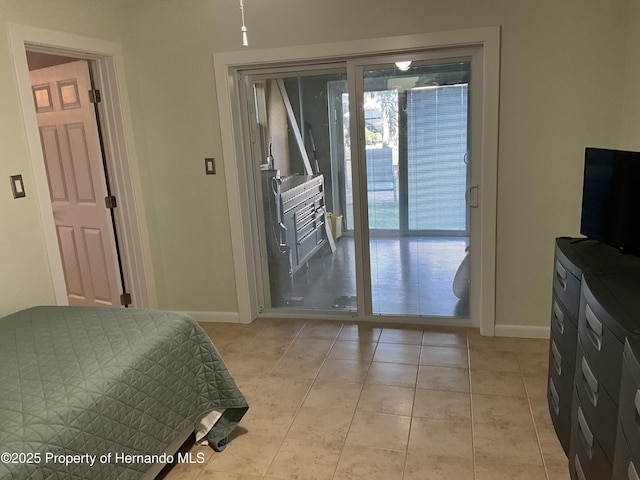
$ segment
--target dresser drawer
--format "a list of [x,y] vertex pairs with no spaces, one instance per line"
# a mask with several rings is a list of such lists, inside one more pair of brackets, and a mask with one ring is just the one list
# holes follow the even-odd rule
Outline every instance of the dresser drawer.
[[611,478],[612,472],[612,464],[605,454],[598,440],[593,433],[592,429],[584,415],[578,401],[574,401],[573,410],[572,432],[571,447],[569,459],[569,463],[571,478],[575,480],[607,480]]
[[562,401],[569,400],[573,397],[573,385],[575,374],[573,364],[576,360],[574,359],[571,365],[565,359],[556,346],[555,340],[552,339],[550,343],[549,356],[549,378],[552,379],[557,390],[558,395]]
[[571,318],[577,318],[579,310],[579,303],[581,283],[581,278],[575,276],[570,269],[571,266],[566,258],[556,254],[554,262],[553,283],[553,290],[555,295],[565,308]]
[[570,317],[567,311],[556,296],[554,291],[552,300],[551,323],[551,339],[561,356],[563,360],[573,368],[575,363],[577,336],[577,322]]
[[[619,417],[626,440],[626,442],[632,452],[636,452],[640,456],[640,367],[638,364],[638,348],[640,345],[637,339],[627,339],[624,352],[619,403]],[[636,459],[640,462],[640,458]]]
[[629,270],[601,273],[596,275],[587,273],[583,275],[578,333],[585,354],[594,368],[603,375],[601,379],[612,398],[618,402],[623,348],[626,337],[640,332],[640,269],[636,268],[636,261],[630,262]]
[[613,480],[640,480],[640,452],[629,445],[626,438],[621,424],[618,424],[618,431],[616,443],[615,459],[613,465]]
[[[595,436],[609,461],[613,463],[616,435],[618,411],[617,405],[603,386],[600,377],[595,373],[588,360],[583,353],[580,343],[578,341],[575,377],[575,388],[578,396],[573,400],[578,402],[578,406],[584,418],[588,423],[591,433]],[[571,422],[576,422],[575,416]]]
[[579,341],[592,369],[600,374],[599,379],[614,399],[618,399],[619,394],[620,373],[622,362],[623,343],[612,331],[608,326],[614,321],[591,293],[588,286],[583,282],[579,320],[578,333]]
[[557,436],[566,455],[568,456],[570,447],[571,435],[572,396],[565,398],[561,398],[559,394],[553,378],[550,377],[547,390],[547,394],[550,416]]

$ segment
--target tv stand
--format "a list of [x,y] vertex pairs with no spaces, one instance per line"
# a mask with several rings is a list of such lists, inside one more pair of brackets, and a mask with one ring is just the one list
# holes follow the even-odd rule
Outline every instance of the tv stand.
[[584,238],[561,237],[556,239],[553,284],[548,383],[549,411],[560,442],[568,458],[572,480],[603,480],[611,478],[616,448],[616,436],[623,348],[626,338],[640,333],[640,258],[622,254],[618,249]]
[[[579,238],[571,238],[571,242],[573,244],[575,244],[585,242],[596,242],[601,243],[600,241],[596,240],[586,237],[581,237]],[[571,237],[560,237],[563,238],[569,238]]]

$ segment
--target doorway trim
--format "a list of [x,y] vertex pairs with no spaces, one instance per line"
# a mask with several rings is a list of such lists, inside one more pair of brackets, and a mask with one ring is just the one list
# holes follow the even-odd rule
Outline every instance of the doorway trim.
[[123,55],[119,45],[112,42],[23,25],[9,23],[8,29],[24,122],[33,178],[56,305],[68,305],[67,292],[50,200],[49,188],[33,101],[26,51],[78,58],[92,62],[96,85],[101,91],[103,99],[100,105],[100,119],[112,190],[118,198],[118,207],[116,213],[116,226],[122,254],[122,267],[128,289],[132,296],[133,306],[143,308],[157,308],[157,300],[147,224],[142,196],[142,189],[134,147],[131,118],[125,80]]
[[498,133],[500,56],[500,26],[454,31],[313,45],[214,53],[214,63],[223,152],[225,163],[225,177],[229,210],[240,323],[249,323],[259,316],[258,297],[259,280],[253,260],[252,230],[248,215],[251,196],[247,186],[250,174],[243,159],[246,141],[242,133],[240,71],[266,64],[284,64],[330,62],[356,56],[380,55],[404,51],[467,47],[480,47],[482,51],[482,121],[480,142],[482,155],[481,187],[478,192],[478,201],[481,206],[479,259],[474,263],[480,267],[481,277],[478,291],[471,294],[480,297],[480,334],[493,336],[495,332],[495,283]]

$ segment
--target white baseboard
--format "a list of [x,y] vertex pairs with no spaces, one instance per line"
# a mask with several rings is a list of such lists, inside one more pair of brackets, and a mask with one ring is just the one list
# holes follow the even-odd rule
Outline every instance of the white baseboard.
[[188,311],[184,312],[198,322],[209,323],[240,323],[239,318],[239,314],[236,312],[200,312]]
[[[550,338],[550,327],[521,326],[519,325],[498,325],[495,325],[495,336],[508,337],[546,339]],[[240,323],[239,314],[236,312],[203,312],[187,311],[186,313],[198,322],[209,323],[232,323],[236,324]]]
[[550,339],[550,327],[521,326],[517,325],[501,325],[497,324],[495,327],[495,336],[510,337],[525,338]]

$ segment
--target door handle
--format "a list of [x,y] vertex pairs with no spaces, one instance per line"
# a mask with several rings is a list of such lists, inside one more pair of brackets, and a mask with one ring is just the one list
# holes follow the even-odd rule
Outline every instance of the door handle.
[[468,207],[473,208],[478,208],[479,204],[478,201],[478,193],[479,185],[469,185],[465,191],[465,202]]
[[636,412],[635,419],[636,423],[636,427],[640,430],[640,389],[637,389],[635,394],[634,401],[635,408]]
[[562,290],[565,291],[567,286],[567,271],[558,260],[556,260],[555,265],[555,274],[558,281]]
[[583,355],[581,363],[581,366],[583,381],[582,383],[584,387],[585,392],[594,406],[597,406],[598,401],[599,383],[597,379],[591,370],[587,362],[585,357]]
[[578,407],[578,430],[580,431],[587,453],[588,457],[591,459],[593,455],[594,439],[593,434],[587,424],[586,420],[582,411],[581,407]]
[[574,463],[576,471],[576,475],[578,478],[578,480],[586,480],[586,477],[580,463],[578,455],[576,454],[574,459]]
[[559,413],[559,408],[560,398],[556,388],[551,378],[549,378],[549,387],[548,385],[550,396],[551,394],[552,404],[553,410],[557,416]]
[[560,307],[557,302],[554,299],[553,304],[553,317],[555,320],[559,330],[560,334],[564,334],[564,315]]
[[591,342],[598,351],[600,351],[602,347],[603,333],[603,328],[602,324],[598,319],[595,314],[592,310],[589,304],[586,304],[585,311],[586,327],[586,331]]
[[638,474],[632,461],[630,461],[629,464],[627,471],[628,477],[629,480],[640,480],[640,476]]
[[561,354],[557,348],[557,347],[554,340],[552,338],[551,342],[552,362],[552,363],[558,375],[562,375],[561,361],[562,357]]

